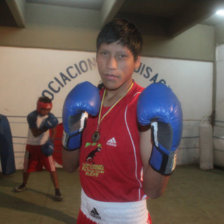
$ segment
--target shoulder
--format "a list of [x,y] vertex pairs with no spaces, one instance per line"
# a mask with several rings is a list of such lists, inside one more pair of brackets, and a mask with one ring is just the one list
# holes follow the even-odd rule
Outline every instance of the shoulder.
[[144,87],[143,87],[134,81],[134,83],[133,87],[140,91],[144,90]]
[[144,88],[135,82],[134,83],[132,90],[130,92],[130,96],[129,94],[130,98],[130,101],[133,102],[137,102],[139,96],[144,89]]
[[38,113],[37,114],[37,110],[35,110],[31,112],[27,115],[27,118],[36,117],[37,117]]
[[144,89],[144,88],[139,85],[135,82],[134,83],[134,84],[132,88],[128,94],[127,98],[125,99],[128,101],[126,101],[128,109],[128,110],[130,113],[134,113],[136,111],[138,99],[141,93]]
[[27,121],[29,125],[30,128],[35,128],[36,127],[36,123],[38,115],[37,111],[35,111],[37,110],[33,111],[27,115]]

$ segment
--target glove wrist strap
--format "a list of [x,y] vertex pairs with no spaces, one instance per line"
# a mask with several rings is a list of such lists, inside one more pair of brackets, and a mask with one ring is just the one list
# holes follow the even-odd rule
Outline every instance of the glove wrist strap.
[[67,134],[64,130],[63,135],[62,144],[64,149],[68,151],[74,151],[80,148],[81,144],[81,137],[82,137],[80,132],[74,133],[76,134],[71,135]]
[[156,171],[162,174],[163,175],[171,175],[174,170],[176,166],[176,153],[173,151],[169,153],[169,155],[166,154],[161,150],[157,147],[155,146],[153,146],[153,148],[150,159],[149,160],[149,165]]

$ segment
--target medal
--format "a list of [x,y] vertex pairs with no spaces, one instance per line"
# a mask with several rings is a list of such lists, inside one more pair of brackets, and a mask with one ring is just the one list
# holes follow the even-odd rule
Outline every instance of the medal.
[[99,131],[95,131],[93,135],[92,136],[92,141],[94,142],[98,142],[100,138],[100,134]]
[[102,117],[101,119],[101,115],[104,99],[106,94],[106,90],[104,90],[102,99],[100,107],[99,115],[98,118],[96,131],[93,133],[92,137],[92,141],[96,143],[97,142],[98,142],[100,138],[100,134],[99,130],[100,124],[102,121],[109,113],[126,95],[131,89],[134,83],[132,82],[130,86],[125,94],[125,95],[121,96],[107,111]]

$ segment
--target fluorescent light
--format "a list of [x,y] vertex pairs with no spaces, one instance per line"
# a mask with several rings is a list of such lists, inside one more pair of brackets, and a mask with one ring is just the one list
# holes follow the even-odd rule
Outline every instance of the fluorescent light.
[[220,9],[222,10],[217,10],[216,13],[216,15],[223,16],[224,16],[224,9]]

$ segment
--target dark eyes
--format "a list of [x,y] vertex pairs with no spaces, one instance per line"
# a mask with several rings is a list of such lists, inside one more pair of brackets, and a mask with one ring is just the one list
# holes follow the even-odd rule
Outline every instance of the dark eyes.
[[122,59],[127,58],[127,55],[125,54],[119,54],[118,57]]
[[[124,59],[128,57],[126,54],[116,54],[115,57],[118,61],[119,60]],[[103,51],[99,53],[101,54],[99,55],[104,56],[109,56],[110,55],[109,52]]]
[[101,51],[100,54],[100,55],[105,56],[109,54],[109,53],[105,51]]

